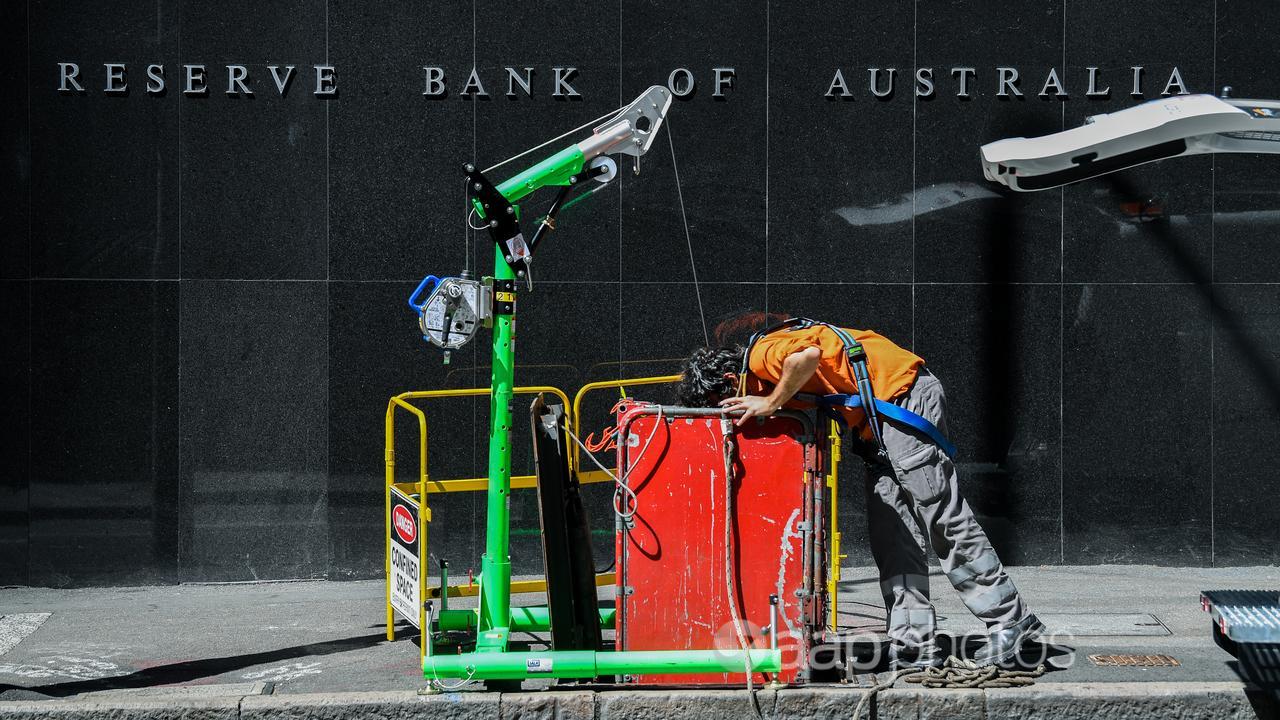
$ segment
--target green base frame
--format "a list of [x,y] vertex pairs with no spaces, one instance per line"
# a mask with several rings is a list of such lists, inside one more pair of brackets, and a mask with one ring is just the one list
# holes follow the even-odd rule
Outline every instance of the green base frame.
[[424,659],[423,667],[424,677],[429,680],[452,678],[483,680],[520,680],[534,678],[573,678],[580,679],[633,674],[668,674],[738,672],[757,672],[776,673],[782,670],[781,650],[776,649],[730,650],[615,651],[609,652],[575,651],[476,653],[430,656]]

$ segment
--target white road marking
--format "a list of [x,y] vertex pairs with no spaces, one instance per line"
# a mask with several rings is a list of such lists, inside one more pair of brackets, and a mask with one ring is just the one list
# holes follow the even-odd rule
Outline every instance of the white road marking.
[[261,680],[279,683],[294,680],[309,675],[321,674],[320,662],[312,662],[308,663],[298,662],[281,666],[243,673],[240,677],[247,680]]
[[51,613],[19,613],[15,614],[0,615],[0,657],[11,650],[26,637],[31,634],[50,617]]
[[30,663],[0,663],[0,675],[7,674],[25,678],[69,678],[77,680],[92,680],[125,674],[125,669],[114,663],[106,660],[65,655],[52,655],[37,659]]

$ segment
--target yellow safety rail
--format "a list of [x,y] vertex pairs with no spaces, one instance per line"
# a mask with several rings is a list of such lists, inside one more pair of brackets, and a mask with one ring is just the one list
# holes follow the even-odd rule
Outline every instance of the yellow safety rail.
[[840,581],[841,560],[848,556],[841,553],[841,536],[838,523],[838,466],[841,459],[841,439],[837,423],[830,420],[829,425],[830,455],[830,465],[827,482],[830,493],[830,530],[828,534],[830,538],[830,555],[831,561],[828,574],[828,588],[830,608],[829,619],[830,629],[834,631],[839,629],[838,593],[838,585]]
[[[388,408],[387,447],[390,452],[393,445],[392,431],[394,406],[399,406],[418,416],[420,428],[420,475],[424,480],[426,493],[460,492],[485,490],[488,486],[488,477],[435,481],[427,480],[426,461],[427,444],[425,419],[418,408],[407,401],[412,400],[491,395],[491,388],[456,389],[406,392],[391,398]],[[520,395],[550,393],[559,398],[565,407],[569,408],[569,399],[563,391],[551,386],[514,387],[513,394]],[[532,475],[511,477],[511,488],[531,488],[536,486],[536,477]]]
[[[659,386],[657,384],[678,383],[683,375],[655,375],[648,378],[633,378],[622,380],[601,380],[595,383],[585,383],[573,397],[573,434],[578,437],[582,437],[582,400],[588,393],[606,389],[618,388],[618,401],[627,396],[627,386]],[[573,460],[572,468],[579,469],[577,483],[599,483],[613,478],[599,470],[580,471],[582,458],[580,454],[582,449],[573,443],[571,456]]]
[[[416,495],[420,504],[420,523],[430,523],[431,513],[426,499],[430,494],[482,491],[488,488],[488,477],[445,480],[430,480],[427,469],[428,427],[425,413],[410,401],[415,400],[491,395],[489,387],[404,392],[389,399],[385,423],[385,461],[386,483],[384,516],[390,516],[392,487],[410,496]],[[621,397],[626,397],[626,387],[674,383],[681,379],[680,374],[594,382],[584,385],[576,393],[571,404],[565,392],[551,386],[514,387],[513,393],[517,395],[548,393],[561,400],[575,435],[581,437],[581,411],[583,400],[590,393],[608,389],[618,389]],[[840,435],[833,421],[830,425],[831,461],[826,485],[830,488],[831,567],[828,583],[831,628],[838,628],[838,584],[840,580],[840,561],[847,556],[840,553],[841,535],[838,529],[838,466],[840,459]],[[419,430],[419,471],[415,482],[395,482],[394,432],[396,407],[408,412],[416,418]],[[581,484],[611,481],[609,474],[599,470],[581,470],[581,448],[570,442],[570,465]],[[545,580],[512,581],[511,592],[537,592],[546,590]],[[439,598],[440,589],[426,587],[425,558],[420,557],[419,589],[421,598]],[[465,585],[452,585],[447,588],[448,597],[466,597],[478,594],[479,586],[470,582]],[[511,489],[536,487],[536,475],[524,475],[511,477]],[[386,589],[387,611],[387,638],[394,641],[394,616],[390,601],[391,588],[389,582]],[[612,584],[616,578],[613,572],[596,576],[596,585],[601,586]],[[388,533],[385,574],[390,579],[390,539]],[[424,613],[420,612],[419,627],[425,623]],[[424,525],[422,546],[426,541]],[[426,654],[424,642],[420,653]]]
[[[426,547],[426,524],[432,519],[427,496],[440,493],[485,491],[488,487],[488,477],[442,480],[431,480],[428,473],[428,425],[425,413],[411,401],[415,400],[486,396],[492,395],[490,387],[404,392],[389,399],[385,422],[385,458],[386,488],[384,492],[384,516],[390,517],[392,487],[418,500],[422,538],[419,547]],[[416,481],[396,483],[395,470],[394,428],[397,407],[415,417],[419,430],[418,456],[419,466]],[[561,402],[575,434],[580,430],[578,415],[585,393],[607,388],[624,388],[629,385],[648,385],[680,381],[678,375],[590,383],[580,389],[571,404],[567,395],[560,389],[550,386],[517,387],[512,390],[515,395],[546,393],[556,396]],[[580,458],[576,444],[570,443],[570,466],[581,484],[612,481],[609,474],[599,470],[577,471]],[[440,588],[426,588],[426,558],[419,555],[419,598],[439,598]],[[545,591],[547,583],[543,580],[512,581],[511,591],[515,593]],[[480,586],[469,582],[465,585],[450,585],[446,591],[448,597],[475,596]],[[386,589],[387,638],[395,640],[394,611],[390,602],[391,589],[389,579]],[[536,475],[523,475],[511,477],[511,487],[515,489],[536,487]],[[615,573],[604,573],[596,575],[596,584],[601,587],[615,582]],[[391,577],[390,540],[388,528],[385,575]],[[424,609],[419,609],[418,625],[421,629],[426,621]],[[425,642],[420,652],[425,656]]]
[[[444,481],[431,481],[428,476],[427,464],[428,448],[428,426],[425,413],[410,400],[491,395],[491,389],[486,388],[454,389],[404,392],[389,399],[385,421],[385,464],[384,517],[390,523],[392,487],[411,497],[416,495],[419,506],[419,598],[426,598],[426,559],[420,550],[426,546],[426,525],[432,519],[427,500],[428,495],[436,493],[482,490],[487,488],[487,478]],[[419,471],[415,482],[396,483],[394,439],[396,407],[408,412],[416,418],[419,430]],[[395,640],[394,610],[391,604],[391,543],[389,526],[386,533],[385,561],[386,593],[386,631],[388,640]],[[547,393],[557,396],[566,407],[570,406],[567,395],[557,388],[547,386],[515,387],[513,393],[519,395]],[[532,476],[512,477],[512,487],[536,487],[536,477]],[[425,635],[428,631],[424,609],[419,607],[418,626]],[[427,642],[420,643],[420,656],[425,657]]]
[[[513,594],[537,592],[542,592],[546,590],[546,582],[544,578],[539,580],[526,580],[512,581],[509,588]],[[480,584],[470,581],[464,585],[452,585],[448,587],[448,597],[473,597],[479,594]],[[595,583],[597,587],[612,585],[616,579],[616,574],[611,572],[596,575]],[[427,597],[434,599],[440,597],[440,588],[429,588]]]

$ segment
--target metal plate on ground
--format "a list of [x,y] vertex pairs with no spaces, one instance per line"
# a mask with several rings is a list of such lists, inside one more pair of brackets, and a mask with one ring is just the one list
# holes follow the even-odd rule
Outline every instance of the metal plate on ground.
[[1093,654],[1087,656],[1096,666],[1113,667],[1177,667],[1182,665],[1177,659],[1167,655],[1110,654],[1112,655]]
[[1047,634],[1089,637],[1167,636],[1172,634],[1166,626],[1155,616],[1149,613],[1036,613],[1047,628]]

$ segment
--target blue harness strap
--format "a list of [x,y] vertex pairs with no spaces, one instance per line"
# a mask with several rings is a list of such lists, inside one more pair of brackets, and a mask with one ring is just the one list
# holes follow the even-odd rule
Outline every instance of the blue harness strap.
[[[953,459],[958,455],[956,448],[935,425],[925,418],[904,408],[877,398],[874,402],[878,415],[914,429],[925,435],[933,442],[949,457]],[[822,408],[833,408],[837,407],[858,408],[864,407],[862,395],[833,394],[816,397],[816,403]]]
[[[859,342],[845,329],[827,323],[797,316],[754,334],[745,348],[740,376],[744,378],[749,371],[749,359],[751,350],[758,339],[770,333],[785,329],[796,330],[817,326],[823,326],[835,333],[840,340],[847,355],[857,388],[858,395],[838,394],[816,397],[815,402],[833,415],[835,419],[843,424],[843,417],[830,410],[835,407],[862,408],[875,441],[881,452],[886,452],[879,416],[916,429],[927,436],[953,460],[956,455],[956,449],[946,438],[938,428],[925,418],[901,407],[881,400],[875,397],[869,374],[866,352]],[[874,401],[864,405],[863,398],[870,398]]]

